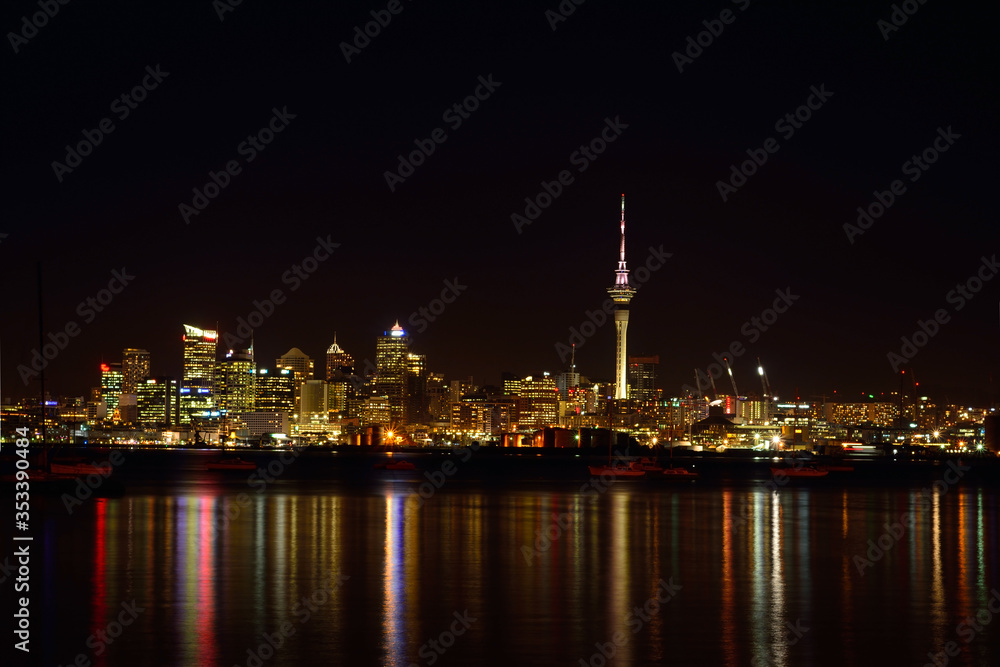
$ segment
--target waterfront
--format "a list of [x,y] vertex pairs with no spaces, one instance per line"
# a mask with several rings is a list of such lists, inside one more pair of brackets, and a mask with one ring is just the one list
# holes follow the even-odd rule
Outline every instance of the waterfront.
[[[948,665],[995,665],[1000,659],[1000,624],[963,621],[988,608],[999,583],[997,489],[959,483],[924,494],[918,484],[888,488],[790,486],[773,491],[760,481],[665,487],[616,482],[603,492],[581,490],[579,482],[519,482],[502,489],[447,483],[425,500],[415,493],[417,481],[398,479],[352,486],[320,480],[283,480],[252,488],[240,477],[189,471],[183,481],[133,483],[124,498],[88,499],[70,512],[57,496],[34,500],[46,519],[35,543],[35,575],[45,582],[34,594],[35,646],[47,665],[72,663],[81,654],[96,665],[416,665],[602,664],[602,653],[615,653],[609,664],[824,665],[924,664],[954,641],[959,653]],[[109,627],[121,633],[105,645],[96,633]],[[0,586],[8,609],[11,578]]]

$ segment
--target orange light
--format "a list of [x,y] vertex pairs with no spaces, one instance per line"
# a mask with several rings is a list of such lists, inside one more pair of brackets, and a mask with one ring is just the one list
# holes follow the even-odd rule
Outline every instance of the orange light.
[[110,366],[102,363],[101,366],[101,371],[104,372],[109,372],[110,370]]

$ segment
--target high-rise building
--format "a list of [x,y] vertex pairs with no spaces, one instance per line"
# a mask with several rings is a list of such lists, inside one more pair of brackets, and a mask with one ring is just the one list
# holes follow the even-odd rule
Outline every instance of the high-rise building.
[[518,425],[520,429],[532,429],[555,425],[558,423],[558,411],[559,393],[554,380],[545,372],[542,376],[529,376],[521,379],[519,399],[517,404],[518,418]]
[[122,353],[123,359],[123,393],[132,394],[136,394],[140,383],[150,375],[150,354],[146,349],[129,348],[125,348]]
[[656,388],[655,388],[657,369],[659,362],[659,355],[643,357],[629,357],[628,372],[629,398],[641,402],[650,402],[656,398]]
[[607,290],[615,305],[614,317],[617,336],[614,379],[615,387],[614,398],[620,400],[628,399],[626,334],[629,317],[628,305],[636,290],[628,284],[628,272],[625,257],[625,195],[621,194],[620,246],[619,260],[616,272],[615,284]]
[[297,347],[293,347],[286,353],[276,360],[276,370],[287,369],[292,371],[294,379],[294,399],[295,409],[298,410],[300,403],[300,397],[301,385],[307,380],[313,379],[314,375],[314,361]]
[[219,409],[228,413],[237,412],[254,412],[256,393],[255,389],[256,373],[256,365],[249,350],[230,351],[218,363],[216,378],[216,392]]
[[295,383],[293,370],[287,369],[279,369],[272,373],[266,368],[258,369],[255,388],[256,394],[255,406],[257,411],[270,412],[279,412],[292,413],[295,409]]
[[428,423],[430,416],[427,389],[427,379],[426,356],[421,354],[408,353],[406,361],[407,366],[405,383],[404,418],[404,424],[415,424]]
[[299,425],[325,424],[329,423],[328,396],[328,389],[326,381],[322,380],[311,379],[304,382],[301,386],[301,396],[299,412]]
[[214,392],[218,331],[201,329],[184,324],[185,332],[182,338],[184,345],[184,372],[180,391],[181,423],[189,423],[194,419],[207,419],[213,417],[213,413],[217,412]]
[[352,356],[346,352],[338,345],[335,333],[333,343],[328,347],[326,355],[326,380],[329,381],[341,375],[351,375],[354,370],[354,360]]
[[377,338],[376,345],[376,357],[375,394],[388,398],[391,419],[393,423],[402,423],[404,416],[404,408],[409,338],[397,321],[392,328]]
[[147,378],[139,384],[137,392],[137,400],[140,423],[145,426],[158,427],[168,427],[174,425],[177,420],[178,386],[176,379],[168,377],[158,377],[154,378]]
[[120,397],[123,392],[124,377],[121,363],[106,364],[102,363],[100,367],[101,371],[101,398],[105,403],[107,407],[107,414],[110,419],[113,413],[117,409]]

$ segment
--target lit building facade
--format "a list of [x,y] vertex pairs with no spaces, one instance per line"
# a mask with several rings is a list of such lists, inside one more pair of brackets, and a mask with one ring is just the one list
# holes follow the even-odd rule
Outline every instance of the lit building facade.
[[180,422],[186,424],[198,419],[208,419],[218,415],[214,395],[215,375],[218,337],[217,331],[201,329],[185,324],[183,337],[184,349],[184,362],[182,383],[179,390],[181,411]]
[[404,402],[406,383],[409,338],[397,321],[389,331],[385,331],[376,341],[376,370],[374,386],[376,395],[385,396],[388,401],[392,423],[403,423],[405,408]]
[[518,410],[517,425],[520,430],[541,428],[558,424],[559,392],[553,379],[547,373],[540,376],[529,376],[522,379],[520,385],[520,393],[518,397]]
[[656,399],[656,381],[659,355],[644,357],[630,357],[628,364],[629,399],[641,402],[650,402]]
[[295,409],[295,382],[293,370],[287,369],[278,369],[272,372],[265,368],[257,370],[255,388],[256,398],[255,402],[256,410],[266,412],[283,412],[287,414],[293,413]]
[[146,349],[129,348],[125,348],[122,354],[123,360],[122,364],[123,376],[123,393],[132,394],[137,394],[139,384],[150,375],[150,354]]
[[118,407],[120,397],[123,392],[124,378],[122,364],[118,363],[112,364],[101,364],[101,398],[107,406],[107,414],[109,418]]
[[137,390],[137,400],[139,416],[139,421],[142,425],[152,427],[168,427],[176,424],[179,392],[177,380],[169,377],[159,377],[155,378],[147,378],[140,383]]
[[224,413],[239,412],[251,412],[255,410],[256,392],[256,365],[251,354],[248,350],[242,350],[236,351],[230,350],[218,364],[216,376],[216,391],[219,409]]

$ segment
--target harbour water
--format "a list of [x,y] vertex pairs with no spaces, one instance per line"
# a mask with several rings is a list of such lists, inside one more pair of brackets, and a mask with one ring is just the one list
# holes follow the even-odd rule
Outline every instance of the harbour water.
[[[726,665],[926,665],[977,665],[1000,665],[1000,613],[1000,567],[996,487],[956,484],[892,486],[787,485],[776,490],[759,481],[654,486],[621,481],[597,490],[579,481],[523,482],[488,487],[451,480],[423,498],[414,479],[389,479],[363,486],[301,479],[250,485],[245,477],[192,472],[184,479],[132,485],[122,498],[89,498],[68,508],[64,497],[34,498],[35,510],[44,520],[33,545],[33,657],[42,664],[252,666],[275,665]],[[5,608],[11,608],[13,576],[0,583]]]

